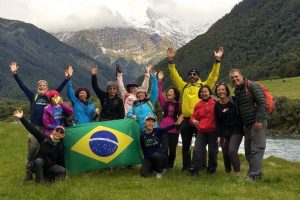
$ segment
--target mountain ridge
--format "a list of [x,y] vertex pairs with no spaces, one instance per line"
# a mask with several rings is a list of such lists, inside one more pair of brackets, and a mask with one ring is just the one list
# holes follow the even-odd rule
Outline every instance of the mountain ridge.
[[19,21],[0,18],[0,50],[2,59],[0,59],[0,94],[1,94],[0,98],[7,98],[24,99],[24,94],[18,87],[10,71],[9,66],[10,62],[16,61],[20,67],[18,75],[29,87],[34,89],[36,86],[36,82],[41,79],[48,79],[51,88],[53,88],[63,81],[65,68],[71,64],[74,68],[74,77],[72,77],[75,86],[80,87],[89,86],[90,80],[90,69],[93,64],[96,64],[100,66],[101,78],[99,78],[99,84],[103,87],[114,75],[112,71],[105,64],[93,59],[80,51],[70,46],[59,41],[55,37],[43,30],[31,24]]

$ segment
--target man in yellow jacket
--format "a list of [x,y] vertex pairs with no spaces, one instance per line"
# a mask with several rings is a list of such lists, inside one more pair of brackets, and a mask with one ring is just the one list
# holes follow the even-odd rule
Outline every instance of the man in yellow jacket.
[[182,171],[190,169],[191,159],[191,155],[190,148],[193,134],[197,132],[196,128],[197,124],[190,125],[189,120],[194,110],[195,105],[199,102],[198,93],[199,90],[202,85],[206,85],[213,88],[217,80],[219,75],[220,65],[220,61],[222,56],[225,50],[221,47],[216,51],[214,52],[215,60],[212,70],[208,77],[206,81],[201,81],[199,77],[199,71],[196,69],[190,69],[188,73],[188,82],[183,81],[183,80],[178,73],[175,66],[174,61],[173,63],[176,53],[172,48],[168,48],[167,52],[169,63],[169,68],[170,76],[175,86],[181,93],[182,98],[181,105],[181,110],[184,117],[184,121],[182,123],[180,127],[180,131],[182,140],[182,150],[183,166]]

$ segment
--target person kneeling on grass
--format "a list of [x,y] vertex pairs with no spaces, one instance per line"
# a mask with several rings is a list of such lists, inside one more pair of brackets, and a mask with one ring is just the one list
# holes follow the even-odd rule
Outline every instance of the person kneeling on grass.
[[14,116],[20,119],[21,122],[28,131],[36,138],[40,145],[40,147],[33,165],[33,171],[35,174],[35,179],[36,183],[40,183],[44,181],[45,178],[52,181],[57,177],[60,179],[64,178],[66,174],[64,158],[64,146],[62,138],[64,137],[64,131],[65,131],[64,127],[59,125],[55,127],[50,135],[48,137],[41,132],[32,124],[26,120],[23,116],[23,111],[16,110],[13,115]]
[[141,133],[140,138],[141,147],[144,155],[144,157],[141,168],[140,173],[142,177],[149,177],[152,171],[156,172],[156,176],[157,178],[161,178],[162,170],[167,160],[167,157],[159,138],[162,134],[166,133],[180,124],[183,120],[183,116],[180,116],[177,121],[173,125],[165,127],[166,128],[154,128],[156,119],[154,116],[150,115],[146,117],[145,122],[145,126],[146,130]]

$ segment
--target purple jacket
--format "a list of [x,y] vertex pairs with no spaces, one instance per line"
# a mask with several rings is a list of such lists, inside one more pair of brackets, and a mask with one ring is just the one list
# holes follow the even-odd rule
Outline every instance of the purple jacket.
[[[53,105],[51,103],[44,108],[43,119],[43,123],[45,128],[45,132],[44,132],[47,136],[51,134],[53,129],[58,125],[65,125],[63,124],[56,124],[54,117],[52,113],[52,109]],[[73,114],[73,110],[67,103],[63,102],[61,105],[62,109],[62,117],[68,118],[69,117]]]
[[[164,128],[174,124],[176,122],[173,117],[174,105],[175,104],[170,103],[168,107],[168,116],[163,117],[162,119],[159,127],[162,128]],[[162,82],[160,80],[158,83],[159,92],[158,95],[158,100],[161,107],[161,109],[164,113],[164,106],[166,102],[167,104],[167,100],[163,94],[162,90],[163,86]],[[170,130],[169,129],[168,133],[177,134],[178,134],[178,130],[177,132],[176,128],[174,128]]]

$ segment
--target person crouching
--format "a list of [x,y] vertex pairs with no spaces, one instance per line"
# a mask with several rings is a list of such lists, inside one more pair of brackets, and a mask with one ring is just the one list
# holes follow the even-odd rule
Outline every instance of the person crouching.
[[174,128],[178,125],[183,121],[183,116],[180,116],[177,121],[173,125],[165,127],[166,128],[154,128],[156,120],[155,116],[150,115],[146,117],[145,122],[145,126],[146,130],[142,132],[140,136],[140,140],[141,146],[144,156],[140,173],[142,177],[146,177],[150,176],[153,171],[154,173],[155,171],[157,179],[162,177],[162,172],[164,165],[167,161],[167,157],[163,148],[161,142],[159,138],[161,135],[167,133],[169,129],[170,130]]
[[13,115],[18,118],[19,118],[21,122],[28,131],[36,138],[40,145],[40,147],[33,165],[33,171],[35,174],[35,179],[36,183],[44,182],[45,179],[53,181],[57,177],[60,179],[64,179],[66,173],[64,155],[64,148],[63,139],[65,130],[63,126],[58,125],[53,129],[51,134],[48,136],[39,131],[37,128],[23,117],[23,111],[16,110]]

